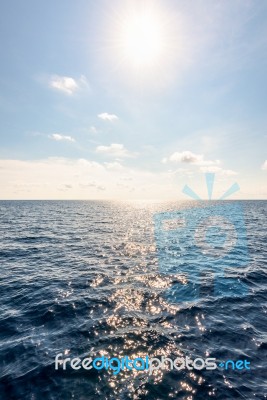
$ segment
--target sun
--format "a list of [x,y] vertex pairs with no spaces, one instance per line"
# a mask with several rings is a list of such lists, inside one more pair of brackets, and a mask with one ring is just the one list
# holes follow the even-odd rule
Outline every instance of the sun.
[[121,7],[115,7],[112,2],[100,27],[99,36],[95,54],[99,57],[99,65],[102,64],[106,76],[118,77],[118,81],[133,89],[133,93],[142,94],[160,90],[170,84],[179,71],[183,68],[185,61],[186,38],[184,28],[185,24],[181,13],[177,13],[158,0],[128,0],[121,3]]
[[129,63],[136,67],[150,67],[158,63],[163,52],[163,36],[162,27],[158,16],[148,11],[144,11],[138,14],[129,16],[122,25],[121,35],[121,39],[120,41],[124,59]]

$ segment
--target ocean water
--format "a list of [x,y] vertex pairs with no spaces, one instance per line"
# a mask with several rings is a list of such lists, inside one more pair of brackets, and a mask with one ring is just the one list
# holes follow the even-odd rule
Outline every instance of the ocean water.
[[[193,302],[170,302],[163,293],[177,280],[177,276],[165,275],[160,269],[154,234],[153,215],[157,212],[194,207],[193,203],[163,203],[159,204],[136,202],[128,203],[92,201],[0,201],[0,266],[1,319],[0,342],[0,399],[44,400],[49,399],[182,399],[186,400],[229,399],[267,399],[267,393],[267,301],[267,228],[267,201],[243,201],[250,262],[235,273],[249,288],[244,296],[217,296],[210,290]],[[162,355],[174,359],[181,356],[200,357],[214,357],[219,360],[234,359],[248,359],[252,370],[192,370],[160,370],[149,376],[147,371],[122,371],[116,376],[109,370],[55,370],[54,360],[57,353],[64,353],[65,357],[105,356],[154,357]],[[205,287],[212,286],[212,281],[204,275]]]

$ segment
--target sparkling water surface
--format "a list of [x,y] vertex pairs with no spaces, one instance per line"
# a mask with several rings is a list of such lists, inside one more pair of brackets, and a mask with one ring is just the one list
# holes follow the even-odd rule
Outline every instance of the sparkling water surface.
[[[179,278],[179,273],[175,276],[162,274],[159,268],[154,236],[153,215],[158,212],[196,206],[194,202],[182,203],[161,203],[85,201],[0,201],[0,260],[1,264],[0,287],[1,298],[0,363],[0,399],[44,400],[49,399],[178,399],[191,400],[222,399],[267,399],[267,371],[266,367],[267,343],[267,278],[267,201],[244,201],[245,216],[250,262],[235,273],[250,289],[244,297],[215,296],[209,288],[213,284],[208,274],[205,279],[206,294],[192,303],[170,303],[164,294]],[[223,359],[248,359],[251,363],[251,371],[160,370],[150,377],[146,371],[122,371],[116,376],[105,370],[55,370],[54,361],[56,353],[64,353],[66,357],[107,356],[154,357],[163,355],[172,358],[184,356]]]

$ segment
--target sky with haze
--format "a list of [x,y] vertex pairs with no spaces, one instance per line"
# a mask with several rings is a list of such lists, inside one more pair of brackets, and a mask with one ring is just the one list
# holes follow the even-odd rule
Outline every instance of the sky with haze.
[[207,171],[216,173],[214,198],[220,197],[234,182],[238,182],[240,190],[232,199],[267,199],[267,2],[263,0],[194,0],[155,0],[151,1],[129,0],[26,1],[12,0],[0,3],[0,46],[1,52],[0,75],[0,163],[1,199],[143,199],[172,200],[187,199],[181,190],[186,183],[203,198],[207,198],[204,175]]

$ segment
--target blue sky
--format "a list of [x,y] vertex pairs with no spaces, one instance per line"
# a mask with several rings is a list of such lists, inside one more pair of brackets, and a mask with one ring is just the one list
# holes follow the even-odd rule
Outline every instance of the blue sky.
[[236,180],[242,189],[232,198],[267,198],[267,5],[266,1],[177,1],[102,1],[50,1],[43,2],[14,0],[0,4],[1,43],[0,84],[1,143],[0,158],[1,199],[109,199],[181,199],[186,197],[180,192],[184,184],[189,184],[204,197],[204,172],[216,172],[215,197],[220,195]]

